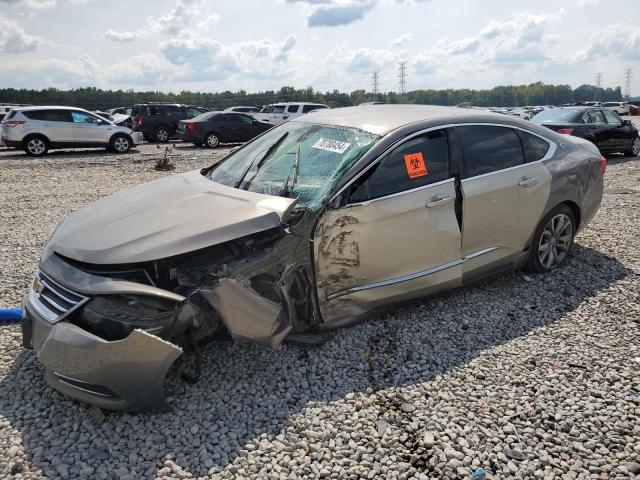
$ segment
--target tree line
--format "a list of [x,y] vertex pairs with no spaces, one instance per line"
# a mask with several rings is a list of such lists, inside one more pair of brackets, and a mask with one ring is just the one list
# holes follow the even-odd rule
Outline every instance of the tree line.
[[395,103],[430,104],[450,106],[469,101],[473,106],[496,106],[507,107],[531,105],[557,105],[591,100],[610,101],[622,101],[621,88],[601,88],[589,85],[583,85],[574,89],[567,85],[553,85],[538,82],[527,85],[499,86],[484,90],[463,89],[427,90],[415,90],[402,94],[391,92],[374,94],[361,89],[346,93],[337,90],[322,92],[310,88],[298,89],[286,86],[277,91],[267,91],[252,93],[240,90],[236,92],[227,91],[214,93],[183,91],[176,93],[155,91],[107,90],[91,87],[62,90],[53,87],[41,90],[6,88],[0,89],[0,103],[16,104],[76,106],[92,110],[102,110],[148,102],[172,102],[196,105],[214,109],[221,109],[236,105],[258,106],[276,102],[305,101],[323,103],[331,107],[344,107],[372,101]]

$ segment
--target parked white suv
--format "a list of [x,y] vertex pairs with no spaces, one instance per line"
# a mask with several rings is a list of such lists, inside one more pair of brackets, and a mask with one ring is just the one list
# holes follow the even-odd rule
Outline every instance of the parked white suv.
[[142,134],[125,127],[118,126],[106,119],[80,108],[53,106],[55,107],[30,107],[14,109],[7,115],[2,123],[2,139],[7,147],[23,148],[29,156],[41,156],[46,154],[49,149],[62,148],[105,147],[118,153],[124,153],[130,150],[133,145],[141,143],[142,139]]
[[289,102],[285,103],[278,103],[266,106],[258,113],[252,115],[259,120],[267,121],[276,124],[280,124],[288,120],[316,110],[327,109],[327,105],[307,102]]
[[610,109],[616,111],[620,115],[629,115],[630,111],[629,103],[624,102],[605,102],[600,107]]

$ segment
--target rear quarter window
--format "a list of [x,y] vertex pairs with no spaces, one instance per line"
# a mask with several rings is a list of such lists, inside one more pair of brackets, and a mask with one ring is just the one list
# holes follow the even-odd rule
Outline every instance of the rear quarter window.
[[535,135],[521,131],[517,131],[522,141],[526,163],[534,162],[540,160],[545,157],[550,148],[549,142]]

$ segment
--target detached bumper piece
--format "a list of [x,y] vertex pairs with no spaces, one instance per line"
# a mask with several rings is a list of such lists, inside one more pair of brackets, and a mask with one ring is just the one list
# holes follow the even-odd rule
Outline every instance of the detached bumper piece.
[[62,393],[82,401],[112,410],[141,411],[166,409],[164,389],[165,378],[169,368],[182,353],[182,349],[142,330],[135,330],[123,340],[108,341],[94,335],[73,324],[64,321],[53,324],[31,313],[28,302],[23,314],[23,333],[25,337],[30,333],[33,346],[41,363],[46,367],[46,382]]

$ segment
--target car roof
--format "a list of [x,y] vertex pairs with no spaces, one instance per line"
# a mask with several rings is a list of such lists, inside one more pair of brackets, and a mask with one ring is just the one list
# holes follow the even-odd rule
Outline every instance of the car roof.
[[332,109],[325,109],[317,111],[312,115],[298,117],[289,121],[331,125],[355,128],[378,135],[385,135],[390,132],[413,123],[429,123],[434,125],[452,123],[474,122],[524,126],[532,130],[538,130],[530,122],[487,111],[463,108],[426,105],[393,104],[385,105],[363,105]]
[[45,110],[49,109],[62,110],[76,110],[89,111],[80,107],[58,106],[31,106],[29,107],[20,107],[12,109],[18,111],[24,111]]

